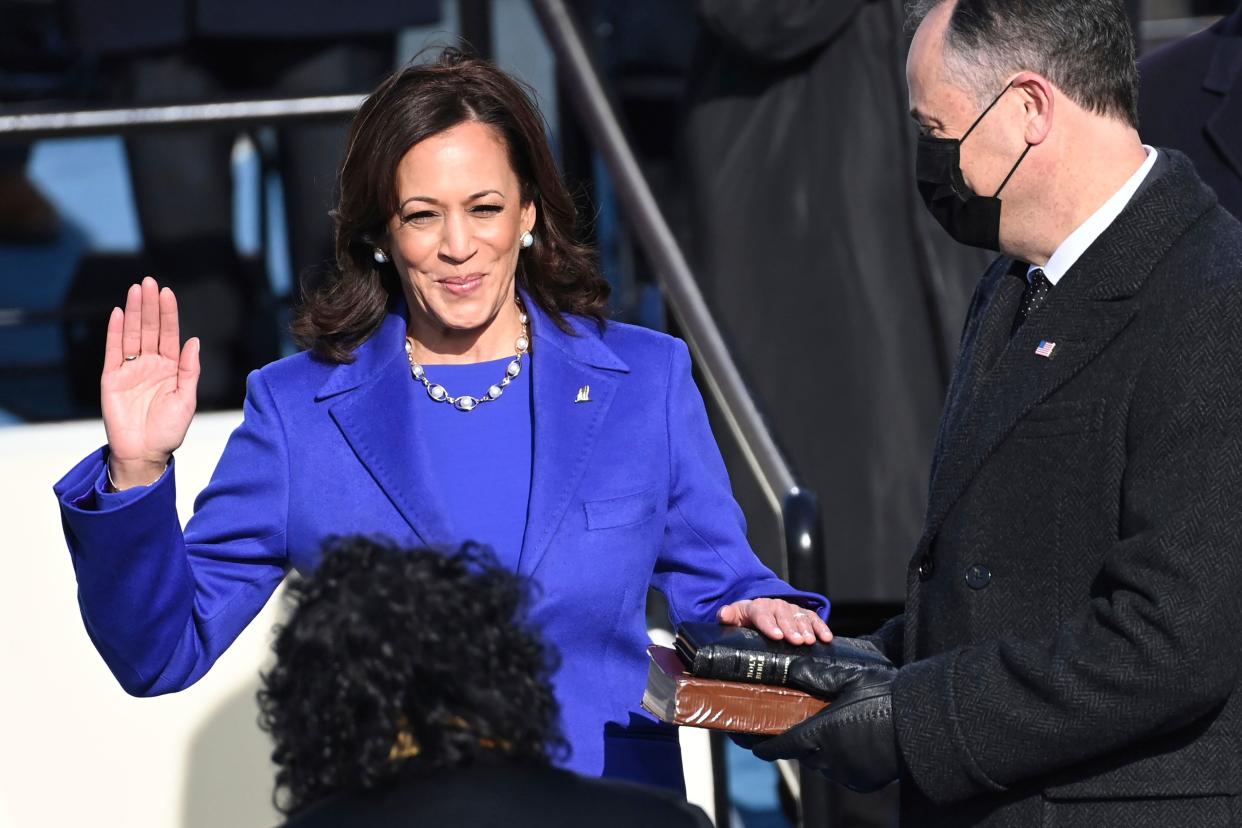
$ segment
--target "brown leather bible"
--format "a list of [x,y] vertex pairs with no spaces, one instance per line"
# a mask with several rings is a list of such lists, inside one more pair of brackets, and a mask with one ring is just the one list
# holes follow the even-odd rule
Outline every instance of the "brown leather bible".
[[661,720],[673,724],[751,734],[770,735],[780,733],[823,709],[828,702],[798,690],[778,686],[703,678],[690,676],[676,650],[652,644],[647,650],[650,659],[647,685],[642,702],[644,708]]

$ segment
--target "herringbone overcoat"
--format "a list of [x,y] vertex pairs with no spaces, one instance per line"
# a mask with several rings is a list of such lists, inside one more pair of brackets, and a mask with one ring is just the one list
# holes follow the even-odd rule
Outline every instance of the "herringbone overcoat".
[[984,275],[972,304],[938,440],[924,532],[909,567],[906,612],[879,632],[887,651],[902,664],[892,696],[903,770],[902,826],[1242,826],[1242,716],[1236,691],[1242,657],[1242,226],[1220,207],[1183,155],[1163,150],[1155,168],[1127,208],[1084,254],[1015,336],[1009,336],[1027,267],[1002,258]]

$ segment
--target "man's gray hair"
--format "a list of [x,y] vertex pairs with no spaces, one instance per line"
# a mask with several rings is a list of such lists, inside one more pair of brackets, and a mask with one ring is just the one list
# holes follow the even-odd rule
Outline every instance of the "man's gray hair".
[[1138,72],[1135,57],[1134,37],[1122,0],[910,0],[907,23],[912,32],[932,10],[944,3],[954,3],[945,40],[945,62],[950,71],[960,76],[963,87],[972,92],[982,107],[1001,91],[1007,79],[1018,71],[1033,71],[1047,78],[1072,100],[1089,111],[1111,116],[1137,127]]

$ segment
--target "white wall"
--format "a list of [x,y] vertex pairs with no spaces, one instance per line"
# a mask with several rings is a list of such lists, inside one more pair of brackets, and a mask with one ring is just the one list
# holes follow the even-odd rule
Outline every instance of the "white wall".
[[[120,825],[157,828],[275,825],[280,819],[269,803],[273,777],[268,739],[255,725],[258,669],[265,661],[280,600],[274,599],[200,683],[182,693],[150,699],[129,698],[118,686],[85,634],[77,608],[75,579],[61,533],[52,484],[76,462],[103,442],[102,424],[93,422],[0,428],[0,501],[5,527],[0,568],[0,828],[72,825]],[[183,520],[190,515],[193,496],[203,487],[240,412],[198,416],[177,459],[178,500]]]
[[[280,591],[202,680],[184,692],[150,699],[131,698],[120,689],[86,635],[77,609],[75,578],[61,532],[53,483],[105,439],[101,422],[86,422],[0,428],[0,507],[6,527],[0,559],[0,828],[73,825],[124,825],[130,828],[243,828],[276,825],[280,817],[270,804],[274,769],[269,762],[270,742],[255,724],[258,671],[269,663],[270,632],[281,611]],[[198,415],[177,458],[178,505],[183,522],[191,515],[193,498],[206,484],[240,412]],[[689,798],[712,813],[711,759],[705,731],[682,730]]]

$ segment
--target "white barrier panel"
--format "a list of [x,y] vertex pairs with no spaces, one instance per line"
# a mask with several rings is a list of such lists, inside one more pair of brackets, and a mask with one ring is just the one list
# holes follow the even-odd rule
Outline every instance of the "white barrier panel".
[[[151,699],[131,698],[120,689],[87,637],[77,609],[75,581],[51,487],[62,474],[105,440],[100,421],[0,428],[0,504],[5,516],[0,604],[0,828],[71,825],[124,825],[136,828],[201,828],[271,826],[280,821],[270,802],[274,771],[269,762],[270,741],[255,725],[258,668],[266,664],[271,632],[280,602],[274,599],[202,680],[185,692]],[[177,460],[178,502],[183,522],[191,514],[193,498],[205,484],[241,412],[197,416]]]
[[[101,422],[85,422],[0,428],[0,502],[6,526],[0,568],[0,828],[89,824],[124,825],[130,828],[244,828],[275,825],[281,819],[270,803],[275,768],[269,763],[270,740],[256,727],[258,672],[270,663],[271,630],[281,611],[280,591],[201,681],[183,692],[154,698],[132,698],[122,691],[89,640],[77,610],[75,577],[63,539],[53,483],[105,439]],[[194,496],[205,486],[232,429],[241,421],[240,412],[197,415],[177,459],[178,508],[183,522],[191,515]],[[682,731],[689,798],[712,813],[711,759],[705,731]]]

